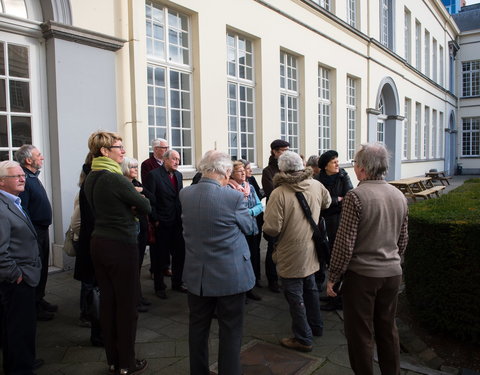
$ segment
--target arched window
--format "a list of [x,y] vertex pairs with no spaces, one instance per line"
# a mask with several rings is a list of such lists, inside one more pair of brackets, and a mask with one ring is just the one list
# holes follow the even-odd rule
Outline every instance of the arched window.
[[382,93],[379,100],[378,109],[381,113],[378,115],[377,126],[377,141],[380,142],[385,142],[385,121],[387,117],[386,115],[385,102],[384,98]]

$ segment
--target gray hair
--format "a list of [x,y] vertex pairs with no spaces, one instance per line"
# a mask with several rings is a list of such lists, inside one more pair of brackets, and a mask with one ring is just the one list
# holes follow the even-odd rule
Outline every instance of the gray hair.
[[8,160],[0,162],[0,178],[7,176],[8,176],[8,169],[13,168],[20,166],[20,165],[18,162],[10,160]]
[[168,144],[167,140],[166,140],[162,138],[156,138],[151,141],[151,145],[152,149],[155,147],[156,147],[160,146],[162,142]]
[[138,166],[139,164],[138,160],[128,157],[124,157],[124,159],[120,165],[123,175],[129,177],[131,167]]
[[172,149],[168,149],[170,150],[167,150],[163,156],[163,159],[169,159],[171,156],[173,152],[177,152],[179,155],[178,151]]
[[229,175],[233,168],[233,164],[229,155],[223,152],[215,150],[211,150],[206,152],[200,161],[198,165],[198,169],[202,174],[209,173],[213,173],[224,176],[229,176]]
[[305,169],[302,158],[296,153],[292,151],[285,151],[278,159],[278,166],[280,171],[285,172],[294,172],[299,171]]
[[389,166],[389,155],[388,151],[383,143],[375,142],[371,143],[362,144],[360,148],[357,152],[355,156],[355,162],[359,168],[364,168],[367,178],[374,179],[382,179],[386,174],[388,170]]
[[318,162],[320,157],[317,155],[311,155],[308,159],[306,163],[307,168],[309,166],[313,168],[316,167],[318,167]]
[[27,158],[32,158],[32,151],[37,148],[36,147],[30,144],[23,144],[15,153],[15,159],[21,164],[19,165],[25,166],[25,162]]

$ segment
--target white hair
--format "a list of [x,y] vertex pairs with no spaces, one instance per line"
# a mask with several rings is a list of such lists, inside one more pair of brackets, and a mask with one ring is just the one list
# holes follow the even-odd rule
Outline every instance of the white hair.
[[124,159],[120,165],[123,175],[129,177],[130,175],[130,168],[139,165],[139,163],[136,159],[128,157],[124,157]]
[[21,166],[18,162],[10,160],[8,160],[0,162],[0,178],[3,177],[8,176],[8,169],[17,167]]
[[229,155],[225,153],[215,150],[211,150],[206,152],[200,161],[198,165],[198,169],[202,174],[209,173],[213,173],[224,176],[228,176],[231,171],[232,171],[233,165]]
[[167,140],[166,140],[162,138],[155,138],[157,139],[153,139],[151,143],[152,149],[155,147],[157,147],[161,145],[161,143],[165,143],[168,144]]
[[292,151],[285,151],[278,159],[278,166],[280,171],[285,172],[294,172],[299,171],[305,169],[302,158],[296,153]]

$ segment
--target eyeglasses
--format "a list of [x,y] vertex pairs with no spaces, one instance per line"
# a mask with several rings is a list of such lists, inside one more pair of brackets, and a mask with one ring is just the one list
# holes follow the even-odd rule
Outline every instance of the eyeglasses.
[[20,174],[16,175],[11,175],[1,176],[0,178],[10,178],[21,179],[21,178],[25,179],[26,175],[24,174]]
[[353,166],[355,166],[356,162],[356,160],[351,160],[352,167]]
[[138,169],[138,165],[136,166],[130,166],[130,169]]
[[170,147],[168,146],[156,146],[153,148],[167,149]]
[[122,145],[115,145],[117,146],[112,146],[108,147],[109,149],[116,148],[120,149],[122,151],[126,150],[124,149],[126,148]]

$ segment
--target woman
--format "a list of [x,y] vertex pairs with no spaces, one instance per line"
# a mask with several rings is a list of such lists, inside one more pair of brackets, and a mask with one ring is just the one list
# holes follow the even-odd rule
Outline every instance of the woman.
[[134,347],[138,314],[136,308],[138,300],[139,281],[137,236],[138,232],[135,216],[149,214],[151,210],[149,201],[135,190],[134,186],[123,176],[120,166],[125,153],[121,137],[114,133],[99,131],[91,135],[88,141],[89,149],[93,156],[92,169],[85,181],[85,196],[95,216],[95,223],[91,241],[91,252],[96,278],[100,288],[100,319],[104,338],[106,354],[110,372],[122,375],[130,375],[142,373],[148,364],[145,360],[136,360]]
[[[263,212],[263,207],[255,191],[246,180],[246,175],[244,165],[242,161],[237,160],[233,164],[233,170],[231,174],[228,186],[240,192],[244,195],[247,206],[251,215],[256,217]],[[254,234],[245,236],[248,244],[251,256],[250,257],[253,269],[258,281],[260,278],[260,251],[256,237],[259,231],[255,222]],[[261,297],[252,290],[247,292],[247,298],[255,300],[261,300]]]
[[[122,171],[124,175],[133,185],[138,192],[149,200],[152,206],[153,206],[155,199],[154,195],[152,194],[137,180],[139,164],[137,160],[133,158],[125,157],[121,165]],[[148,215],[139,215],[138,218],[139,229],[137,238],[139,254],[139,275],[143,262],[148,239]],[[141,284],[140,287],[140,297],[137,309],[138,312],[147,312],[151,302],[144,298],[141,291]]]
[[[351,181],[347,173],[344,169],[339,167],[338,154],[335,150],[328,150],[319,157],[318,164],[320,172],[316,178],[326,187],[330,194],[332,199],[332,203],[328,209],[322,210],[321,215],[325,219],[326,227],[331,249],[332,249],[340,222],[342,203],[343,199],[347,192],[353,188]],[[342,302],[341,297],[332,298],[328,297],[322,297],[321,300],[328,303],[320,307],[323,311],[342,310]],[[316,282],[322,285],[325,279],[325,265],[323,263]]]

